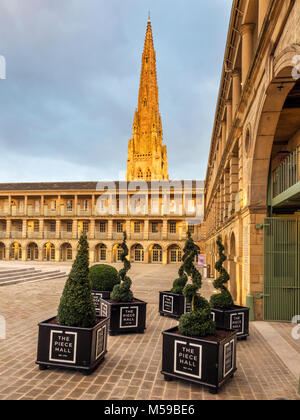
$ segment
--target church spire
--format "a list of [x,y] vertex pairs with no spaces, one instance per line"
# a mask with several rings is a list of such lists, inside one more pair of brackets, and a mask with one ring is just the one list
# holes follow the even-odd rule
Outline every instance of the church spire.
[[133,129],[133,137],[129,142],[128,154],[127,175],[128,180],[142,179],[147,180],[157,180],[168,179],[166,148],[162,142],[162,130],[161,119],[159,109],[159,101],[156,66],[156,55],[154,47],[153,37],[150,17],[149,13],[143,53],[138,102],[138,107],[135,114]]

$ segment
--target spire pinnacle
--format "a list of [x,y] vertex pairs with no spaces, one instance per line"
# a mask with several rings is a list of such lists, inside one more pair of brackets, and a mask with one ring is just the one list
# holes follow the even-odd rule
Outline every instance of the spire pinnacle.
[[152,23],[151,22],[150,10],[148,13],[148,23]]

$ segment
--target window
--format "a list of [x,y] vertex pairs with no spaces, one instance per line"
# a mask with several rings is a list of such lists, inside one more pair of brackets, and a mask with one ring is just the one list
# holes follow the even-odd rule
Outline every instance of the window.
[[189,224],[188,229],[191,234],[194,234],[195,232],[195,226],[194,225],[190,225]]
[[143,173],[141,169],[139,169],[137,174],[137,178],[140,179],[144,178],[143,177]]
[[56,211],[56,200],[51,200],[50,205],[50,211]]
[[123,253],[123,248],[119,245],[117,249],[117,261],[121,261],[121,256]]
[[88,200],[83,200],[83,209],[84,211],[88,211]]
[[146,178],[147,180],[151,180],[151,176],[152,176],[150,169],[148,169],[146,173]]
[[66,203],[66,208],[67,212],[72,212],[73,208],[73,200],[67,200]]
[[34,232],[39,232],[39,221],[34,221]]
[[83,222],[83,233],[86,234],[88,233],[89,229],[89,222]]
[[72,233],[73,222],[71,221],[67,221],[66,228],[67,232]]
[[141,227],[140,222],[134,222],[134,233],[140,233],[141,231]]
[[158,233],[159,231],[159,229],[158,222],[152,222],[152,233]]
[[158,263],[162,262],[162,250],[160,246],[159,245],[155,245],[153,248],[152,255],[152,262],[154,262]]
[[36,200],[34,203],[34,209],[36,213],[39,213],[40,211],[40,201]]
[[72,249],[73,248],[69,247],[67,249],[67,258],[68,260],[72,260]]
[[99,227],[100,233],[105,233],[106,231],[106,222],[100,222],[100,229]]
[[121,222],[117,222],[116,229],[117,227],[117,233],[123,233],[123,223]]
[[171,235],[172,234],[175,234],[177,230],[176,229],[176,222],[171,222],[169,226],[170,230]]
[[137,245],[134,250],[134,261],[137,262],[143,262],[144,260],[144,251],[142,245]]
[[54,221],[50,221],[50,232],[55,232],[56,230],[56,222]]
[[22,226],[23,224],[21,220],[19,223],[18,221],[18,231],[21,232],[22,232]]

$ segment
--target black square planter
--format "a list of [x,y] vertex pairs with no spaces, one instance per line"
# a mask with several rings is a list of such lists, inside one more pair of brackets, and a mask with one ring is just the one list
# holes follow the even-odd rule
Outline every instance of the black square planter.
[[235,306],[229,309],[212,308],[213,319],[216,323],[217,328],[221,329],[230,330],[237,330],[237,336],[238,340],[246,340],[249,335],[249,308],[247,307]]
[[188,303],[185,298],[182,294],[177,294],[170,292],[160,292],[159,297],[159,312],[161,316],[165,316],[173,318],[178,319],[184,314],[191,311],[191,304]]
[[78,370],[87,375],[91,373],[101,362],[104,358],[107,351],[107,346],[108,318],[97,318],[97,324],[91,328],[83,328],[63,326],[57,324],[55,317],[39,324],[38,348],[37,353],[37,363],[42,371],[52,366],[56,367],[69,368]]
[[96,314],[99,315],[100,315],[101,311],[101,299],[110,299],[110,296],[111,292],[109,291],[100,291],[92,290],[92,294],[96,310]]
[[101,316],[109,318],[109,324],[108,331],[110,335],[117,335],[125,333],[137,333],[142,334],[146,328],[146,307],[147,303],[136,299],[130,302],[114,302],[108,299],[101,299]]
[[214,335],[202,338],[200,337],[190,337],[180,334],[177,327],[163,332],[163,340],[162,373],[167,381],[171,380],[175,378],[185,380],[189,382],[207,386],[211,393],[217,393],[221,386],[234,376],[236,370],[236,346],[237,340],[235,331],[216,330]]

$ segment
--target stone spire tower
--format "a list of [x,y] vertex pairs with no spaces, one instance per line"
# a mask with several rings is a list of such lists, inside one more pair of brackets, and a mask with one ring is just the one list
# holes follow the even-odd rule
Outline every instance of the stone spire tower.
[[138,180],[168,180],[167,150],[162,140],[163,135],[161,119],[159,111],[159,100],[156,67],[156,54],[154,48],[151,24],[149,16],[147,27],[142,63],[138,103],[138,107],[135,112],[133,127],[133,137],[129,142],[128,150],[127,173],[127,181]]

